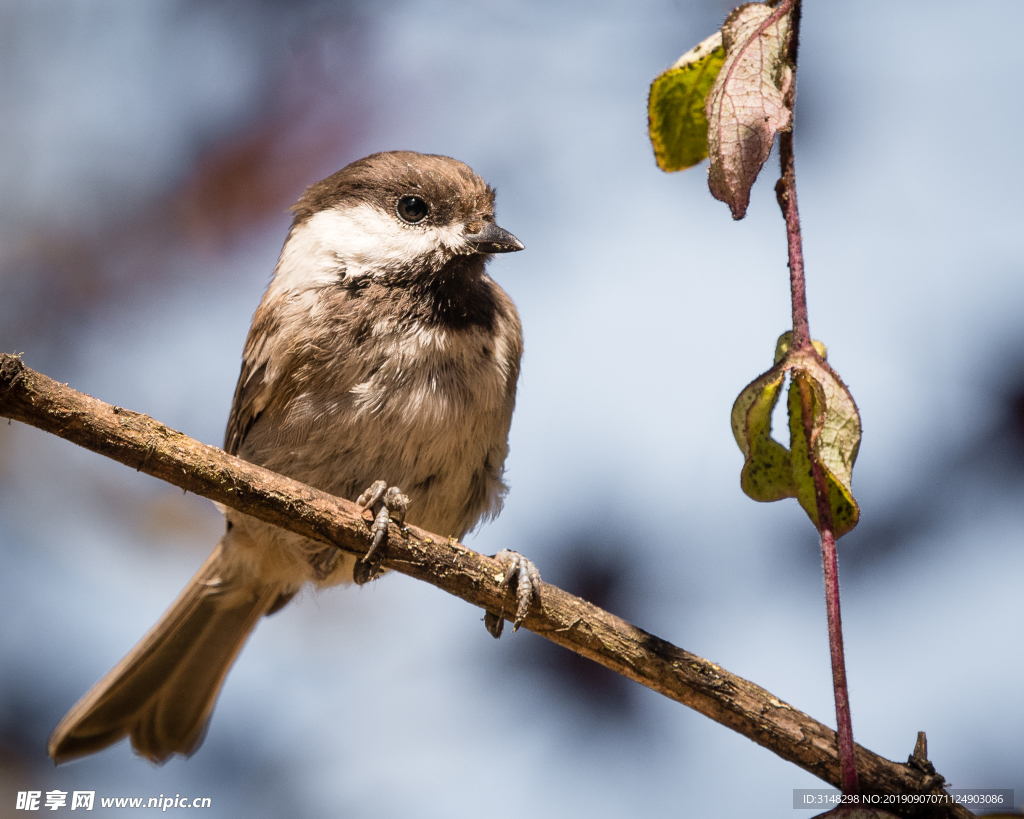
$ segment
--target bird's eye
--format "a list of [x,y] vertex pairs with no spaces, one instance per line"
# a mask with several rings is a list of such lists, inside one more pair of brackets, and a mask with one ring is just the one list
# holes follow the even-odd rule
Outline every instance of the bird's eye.
[[421,222],[427,215],[429,211],[429,206],[426,201],[416,196],[407,195],[400,198],[397,203],[396,211],[399,217],[405,221],[413,224]]

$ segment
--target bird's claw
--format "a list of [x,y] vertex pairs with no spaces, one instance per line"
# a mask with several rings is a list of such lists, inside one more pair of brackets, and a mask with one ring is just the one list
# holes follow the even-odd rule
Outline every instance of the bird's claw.
[[410,499],[397,487],[388,487],[385,481],[377,480],[356,500],[358,506],[371,511],[374,515],[374,521],[371,527],[372,543],[366,555],[356,563],[354,571],[354,581],[360,585],[374,579],[378,574],[386,545],[390,520],[394,520],[401,526],[404,521]]
[[[533,562],[518,552],[503,549],[493,557],[505,567],[505,574],[500,583],[501,592],[505,592],[513,577],[517,578],[516,594],[517,604],[516,614],[513,620],[513,630],[517,631],[526,616],[533,601],[539,600],[541,580],[538,569]],[[497,615],[486,611],[484,620],[486,629],[495,639],[500,638],[503,630],[505,610],[504,603],[501,610]]]

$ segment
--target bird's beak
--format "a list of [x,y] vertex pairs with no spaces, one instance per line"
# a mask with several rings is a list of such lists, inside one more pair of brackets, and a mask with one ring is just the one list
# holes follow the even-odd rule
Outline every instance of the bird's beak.
[[487,222],[479,232],[465,236],[466,242],[473,246],[474,252],[486,254],[512,252],[523,250],[525,246],[513,235],[492,222]]

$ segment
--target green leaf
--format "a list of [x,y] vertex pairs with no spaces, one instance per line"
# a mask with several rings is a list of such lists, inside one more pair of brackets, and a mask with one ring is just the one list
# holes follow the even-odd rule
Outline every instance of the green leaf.
[[[791,350],[789,333],[779,337],[775,366],[744,389],[734,404],[732,418],[734,435],[745,457],[740,486],[746,494],[757,501],[772,501],[795,496],[817,527],[818,516],[811,457],[820,464],[827,483],[835,537],[840,537],[854,528],[859,520],[859,508],[851,491],[852,471],[859,447],[861,434],[859,414],[850,392],[821,355],[825,348],[814,341],[814,349]],[[786,449],[770,436],[771,414],[778,400],[786,374],[791,377],[787,405],[789,416],[790,448]],[[807,390],[810,399],[812,447],[808,446],[800,389]]]
[[793,70],[785,59],[791,27],[788,12],[771,21],[777,10],[760,3],[749,3],[736,9],[730,14],[722,28],[725,60],[707,100],[708,141],[710,160],[709,187],[713,196],[729,205],[734,219],[742,219],[749,203],[750,190],[770,152],[776,133],[791,128],[791,113],[786,103],[786,95],[792,81]]
[[705,112],[706,99],[726,57],[720,30],[686,53],[674,64],[652,82],[649,98],[649,131],[657,163],[662,170],[668,172],[683,170],[697,164],[708,156],[708,123]]
[[[789,352],[792,340],[792,331],[787,331],[781,335],[777,341],[776,350],[774,360],[776,364],[783,360]],[[827,360],[827,347],[821,342],[817,340],[812,340],[812,345],[822,360]]]
[[768,502],[796,496],[796,487],[793,477],[790,452],[770,436],[772,413],[779,399],[786,373],[784,367],[776,366],[750,384],[738,397],[732,410],[732,423],[734,435],[746,459],[741,475],[741,487],[746,494],[757,501]]

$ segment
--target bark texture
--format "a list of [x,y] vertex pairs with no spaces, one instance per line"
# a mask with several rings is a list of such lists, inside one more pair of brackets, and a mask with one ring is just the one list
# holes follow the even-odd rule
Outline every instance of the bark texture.
[[[182,488],[281,527],[362,555],[370,546],[369,521],[352,502],[332,496],[239,459],[173,430],[145,415],[99,401],[30,369],[15,355],[0,355],[0,415],[38,428]],[[535,602],[523,625],[530,630],[697,711],[734,730],[833,785],[841,785],[835,732],[758,686],[551,585],[543,583],[539,603]],[[458,543],[411,526],[403,529],[392,524],[384,566],[432,584],[474,605],[495,613],[515,611],[514,589],[503,595],[498,586],[504,570],[497,562]],[[942,778],[925,772],[929,766],[899,764],[856,746],[861,795],[941,794]],[[954,805],[888,804],[879,806],[905,817],[970,817],[971,812]]]

